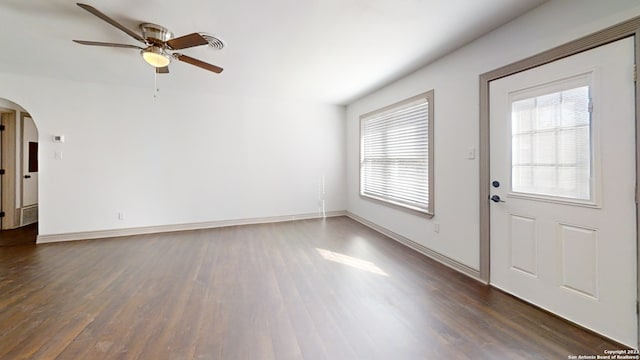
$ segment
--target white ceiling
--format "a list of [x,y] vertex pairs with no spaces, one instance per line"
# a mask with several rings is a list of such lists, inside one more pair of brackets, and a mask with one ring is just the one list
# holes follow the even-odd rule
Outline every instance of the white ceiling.
[[[223,51],[216,51],[206,47],[182,50],[186,54],[223,67],[226,71],[217,75],[175,60],[170,66],[171,74],[159,76],[158,85],[168,91],[202,91],[220,94],[242,94],[252,96],[282,96],[338,104],[346,104],[371,91],[409,73],[541,4],[547,0],[230,0],[201,0],[165,1],[160,0],[112,1],[84,0],[89,4],[128,27],[137,31],[140,22],[158,23],[168,28],[177,36],[195,32],[206,32],[222,37],[228,45]],[[154,73],[135,50],[84,46],[73,43],[72,39],[138,44],[125,34],[67,0],[0,0],[0,45],[0,72],[153,88]]]

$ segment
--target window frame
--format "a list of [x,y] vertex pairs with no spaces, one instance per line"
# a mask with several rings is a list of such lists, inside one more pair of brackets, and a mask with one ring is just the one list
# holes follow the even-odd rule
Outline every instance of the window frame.
[[[513,174],[510,172],[510,180],[508,197],[515,198],[555,203],[594,208],[601,208],[601,170],[600,146],[598,134],[601,130],[601,126],[599,121],[594,121],[594,113],[591,107],[594,98],[601,97],[597,79],[600,75],[596,68],[588,69],[587,70],[568,75],[564,79],[543,83],[530,87],[518,90],[509,94],[509,117],[511,117],[511,103],[531,97],[536,97],[554,92],[558,92],[581,86],[585,86],[589,88],[589,114],[590,120],[589,124],[590,140],[590,199],[582,199],[556,195],[533,193],[513,190]],[[510,155],[510,162],[513,163],[512,155]]]
[[[358,179],[359,183],[359,197],[378,202],[384,205],[389,205],[396,208],[414,213],[431,218],[435,215],[434,188],[434,125],[434,89],[422,93],[400,101],[376,110],[360,115],[359,120],[359,175]],[[426,209],[397,201],[364,193],[363,184],[364,148],[364,136],[363,129],[365,121],[370,118],[379,115],[396,111],[408,104],[422,99],[426,100],[428,105],[427,114],[427,174],[428,178],[427,185],[428,187],[427,192],[428,196]]]

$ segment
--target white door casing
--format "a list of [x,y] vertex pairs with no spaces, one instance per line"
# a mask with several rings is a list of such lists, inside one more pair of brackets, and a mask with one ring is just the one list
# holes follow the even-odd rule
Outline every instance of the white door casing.
[[29,117],[23,117],[22,132],[22,172],[23,176],[22,185],[22,208],[35,205],[38,203],[38,172],[29,172],[29,143],[32,142],[38,143],[38,133],[33,119]]
[[[634,60],[634,40],[628,38],[494,81],[490,82],[490,178],[500,183],[498,188],[491,187],[491,194],[499,196],[504,202],[492,203],[490,213],[490,272],[492,285],[624,344],[635,347],[637,339],[636,294],[637,281],[636,277],[635,136],[633,64]],[[569,172],[578,173],[585,170],[564,169],[554,171],[551,163],[526,173],[542,180],[541,185],[528,187],[518,183],[513,192],[512,165],[512,103],[586,86],[593,106],[590,121],[590,146],[587,189],[572,192],[554,191],[564,186]],[[546,158],[563,158],[555,149],[561,141],[552,144],[546,140],[535,140],[527,145],[535,149],[538,142],[538,155],[531,155],[532,162],[545,163]],[[530,136],[541,139],[548,134],[540,132]],[[555,183],[545,183],[553,178]],[[525,146],[524,152],[532,150]]]

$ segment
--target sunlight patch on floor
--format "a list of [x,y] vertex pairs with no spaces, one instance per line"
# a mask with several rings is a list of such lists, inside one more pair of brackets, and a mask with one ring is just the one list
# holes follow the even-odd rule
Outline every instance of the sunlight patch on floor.
[[316,248],[320,255],[327,260],[335,262],[349,266],[376,274],[384,276],[390,276],[373,263],[368,261],[363,260],[346,255],[323,249]]

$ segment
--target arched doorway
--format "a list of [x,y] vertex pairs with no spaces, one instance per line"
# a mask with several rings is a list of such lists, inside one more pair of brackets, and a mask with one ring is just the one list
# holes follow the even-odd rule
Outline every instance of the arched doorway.
[[37,236],[38,206],[38,134],[36,125],[28,111],[18,104],[6,99],[0,98],[0,246],[7,246],[27,244],[35,244]]

